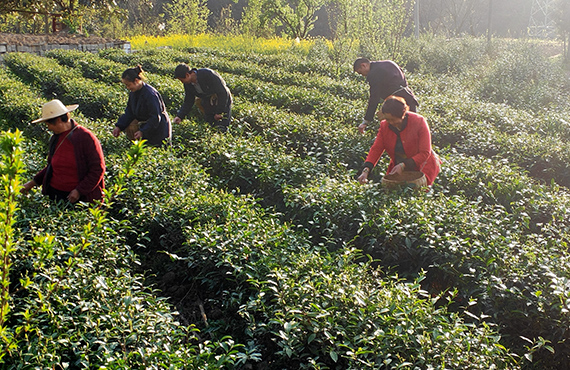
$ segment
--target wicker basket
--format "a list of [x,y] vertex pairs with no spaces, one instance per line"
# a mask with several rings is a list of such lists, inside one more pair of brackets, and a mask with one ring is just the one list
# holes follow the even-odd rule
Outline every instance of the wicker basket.
[[405,171],[400,174],[394,174],[392,175],[388,174],[384,176],[381,182],[387,188],[395,188],[404,186],[408,186],[418,188],[427,187],[427,181],[425,176],[422,172],[418,171]]

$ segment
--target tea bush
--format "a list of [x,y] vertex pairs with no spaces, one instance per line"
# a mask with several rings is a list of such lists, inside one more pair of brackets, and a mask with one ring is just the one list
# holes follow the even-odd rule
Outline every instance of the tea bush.
[[78,104],[82,106],[82,112],[87,116],[93,118],[115,118],[120,114],[126,105],[127,95],[115,87],[82,78],[79,71],[59,65],[55,60],[24,53],[9,53],[4,60],[7,66],[23,79],[36,85],[48,99],[58,98],[65,104]]
[[[157,164],[144,163],[144,170],[134,175],[128,193],[141,194],[133,199],[137,225],[160,222],[163,227],[183,231],[183,244],[168,243],[168,232],[149,237],[148,252],[158,249],[151,244],[158,243],[175,260],[183,263],[192,274],[187,277],[206,290],[201,294],[209,309],[222,306],[229,314],[208,323],[211,331],[231,330],[234,337],[251,342],[248,346],[259,351],[258,355],[248,354],[251,360],[259,359],[276,366],[286,366],[298,368],[333,367],[349,368],[374,367],[386,364],[397,366],[407,363],[422,366],[442,362],[468,368],[486,367],[493,363],[499,368],[507,368],[512,362],[487,327],[475,329],[461,322],[458,316],[451,318],[444,308],[437,309],[424,299],[417,299],[423,294],[418,284],[412,285],[397,281],[383,282],[381,273],[365,262],[359,262],[360,256],[356,251],[348,249],[331,254],[324,248],[307,241],[272,215],[264,213],[250,198],[240,197],[210,188],[207,178],[194,179],[186,174],[182,160],[175,166],[161,166],[164,160],[156,157]],[[177,173],[163,193],[142,191],[139,186],[150,187],[145,178],[172,171]],[[172,206],[167,214],[153,215],[148,206],[159,197]],[[459,355],[454,346],[463,346],[462,342],[478,343],[477,348],[467,356]],[[442,333],[451,331],[454,339],[449,342]],[[394,342],[399,349],[394,353]]]
[[[174,318],[168,305],[145,287],[141,275],[131,273],[137,258],[124,242],[124,234],[128,234],[131,227],[127,222],[120,222],[107,217],[104,208],[78,206],[71,208],[58,204],[44,205],[25,202],[18,208],[15,195],[19,185],[19,174],[22,170],[18,145],[20,140],[17,133],[2,136],[2,173],[14,180],[12,186],[3,186],[2,200],[4,207],[13,211],[1,213],[5,218],[2,236],[3,282],[0,326],[2,330],[1,356],[5,367],[16,368],[20,366],[85,368],[94,367],[132,368],[142,366],[149,368],[179,367],[214,368],[238,362],[237,347],[228,337],[215,342],[199,340],[196,328],[181,326]],[[123,176],[117,176],[119,187],[111,186],[115,194],[110,194],[106,202],[112,202],[112,196],[121,194],[120,183]],[[136,147],[127,161],[134,164],[141,153]]]
[[[459,301],[464,303],[471,297],[478,299],[481,306],[477,309],[496,318],[504,314],[500,321],[509,335],[505,338],[517,347],[518,335],[529,337],[549,337],[553,344],[562,340],[563,334],[555,328],[568,320],[565,310],[555,304],[545,307],[546,302],[558,302],[558,292],[549,280],[565,281],[567,268],[554,272],[570,240],[567,203],[569,195],[557,189],[548,191],[500,163],[473,162],[471,158],[464,158],[460,163],[454,163],[447,159],[444,173],[436,186],[441,191],[451,192],[449,198],[441,193],[437,196],[425,195],[401,197],[398,193],[382,191],[376,186],[362,188],[355,184],[345,184],[325,179],[316,181],[303,188],[287,187],[284,192],[289,214],[314,237],[332,241],[338,245],[347,240],[353,241],[354,245],[380,259],[384,266],[398,266],[401,272],[407,274],[423,269],[428,271],[428,283],[431,291],[448,287],[459,287]],[[533,317],[532,329],[520,326],[524,317]],[[553,345],[563,358],[567,349]],[[462,181],[462,186],[451,186],[447,181]],[[562,197],[553,202],[553,192]],[[541,258],[532,251],[541,250]],[[542,235],[549,235],[550,243]]]
[[56,59],[61,65],[80,70],[83,77],[96,80],[108,84],[116,84],[120,82],[121,73],[126,69],[122,64],[112,62],[98,57],[94,54],[75,50],[56,49],[48,51],[45,55],[46,57]]
[[523,42],[515,42],[511,44],[495,58],[491,67],[487,74],[480,82],[479,92],[483,98],[498,102],[505,102],[517,107],[529,107],[535,110],[542,110],[546,108],[554,108],[561,105],[566,107],[570,91],[570,81],[568,77],[561,79],[564,74],[560,66],[546,59],[540,47],[536,44]]
[[488,53],[487,55],[488,41],[484,38],[478,38],[466,36],[459,38],[445,38],[441,36],[430,34],[423,34],[419,40],[413,39],[407,39],[404,45],[404,55],[402,58],[405,62],[405,69],[413,73],[419,73],[439,75],[444,74],[459,74],[463,72],[467,72],[475,66],[485,65],[488,61]]

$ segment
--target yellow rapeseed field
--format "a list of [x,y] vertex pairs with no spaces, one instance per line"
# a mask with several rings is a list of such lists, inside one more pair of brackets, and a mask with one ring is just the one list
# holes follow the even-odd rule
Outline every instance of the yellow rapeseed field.
[[171,47],[175,48],[192,47],[209,47],[236,52],[253,52],[271,54],[294,49],[299,52],[307,54],[314,41],[309,40],[300,40],[281,38],[275,38],[267,39],[244,36],[229,36],[205,34],[194,35],[140,36],[135,36],[129,39],[132,49],[142,49],[160,47]]

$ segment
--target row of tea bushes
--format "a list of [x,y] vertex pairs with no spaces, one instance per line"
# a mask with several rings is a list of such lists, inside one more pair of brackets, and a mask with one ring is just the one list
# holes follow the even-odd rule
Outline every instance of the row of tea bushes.
[[[6,58],[6,63],[14,72],[27,79],[34,79],[46,95],[58,96],[62,99],[73,100],[82,105],[84,114],[94,118],[102,117],[109,118],[117,118],[126,104],[127,93],[112,84],[102,84],[89,80],[92,79],[106,81],[105,75],[98,79],[93,73],[94,70],[104,71],[109,62],[102,62],[101,68],[93,68],[99,63],[93,60],[89,63],[81,63],[75,64],[74,74],[77,78],[64,81],[69,72],[69,68],[63,67],[72,64],[71,60],[77,60],[80,53],[55,52],[51,55],[61,62],[65,66],[59,66],[51,62],[46,57],[39,61],[38,57],[22,57],[17,54],[12,54]],[[334,117],[335,121],[343,118],[346,123],[354,123],[361,109],[357,104],[335,98],[329,94],[310,91],[294,87],[284,89],[277,85],[239,77],[227,74],[226,79],[233,93],[238,96],[242,95],[253,101],[267,102],[273,105],[285,108],[291,111],[307,114],[311,113],[317,116]],[[159,91],[170,109],[176,109],[181,103],[183,99],[183,90],[178,82],[169,76],[153,74],[147,74],[148,82]],[[120,65],[114,65],[114,72],[120,70]],[[41,79],[36,76],[47,75],[47,79]],[[78,75],[83,75],[89,79],[82,79]],[[87,70],[85,66],[90,66]]]
[[364,155],[369,148],[370,143],[364,140],[353,125],[339,125],[335,122],[323,117],[316,117],[308,115],[293,114],[264,103],[251,103],[246,99],[240,98],[236,99],[235,109],[236,125],[243,125],[247,127],[246,135],[262,136],[264,141],[270,143],[276,147],[283,148],[301,158],[312,157],[322,165],[339,163],[350,168],[359,168],[362,164]]
[[[126,65],[101,58],[94,54],[81,52],[70,50],[55,50],[46,53],[46,57],[54,58],[62,65],[79,70],[83,77],[105,83],[112,86],[123,86],[120,84],[122,74],[126,69],[135,67],[137,65]],[[143,68],[145,81],[158,90],[167,106],[179,106],[183,100],[183,90],[178,82],[173,80],[170,76],[163,76],[159,74],[149,73]],[[125,95],[129,91],[123,90]]]
[[[278,201],[283,195],[279,189],[286,184],[285,206],[277,208],[296,224],[307,225],[314,242],[329,240],[340,246],[345,240],[355,240],[357,247],[380,258],[386,266],[398,265],[412,275],[423,269],[432,271],[433,286],[445,284],[458,287],[464,303],[471,295],[481,301],[480,310],[499,318],[512,344],[522,349],[526,343],[513,334],[519,332],[532,338],[543,337],[556,344],[563,337],[554,329],[568,320],[556,304],[562,296],[553,288],[551,279],[523,279],[522,273],[541,277],[546,262],[550,272],[558,264],[559,248],[570,240],[567,209],[568,199],[560,189],[541,186],[500,161],[478,160],[456,154],[445,159],[445,169],[436,185],[437,192],[450,193],[451,199],[443,196],[406,202],[378,191],[371,192],[353,182],[345,185],[341,173],[329,173],[336,181],[310,170],[319,167],[308,157],[303,166],[289,158],[285,162],[273,160],[282,156],[260,143],[225,138],[201,143],[207,147],[202,151],[209,154],[203,162],[213,176],[218,177],[224,186],[263,197],[264,201]],[[512,286],[525,280],[524,294],[513,293]],[[521,316],[505,313],[504,307],[520,307]],[[544,258],[529,260],[529,253],[540,249]],[[529,316],[533,318],[532,330],[520,328]],[[562,359],[566,354],[566,347],[562,345],[556,349]],[[554,280],[566,279],[563,268]],[[551,310],[541,313],[544,304],[552,305]],[[503,255],[513,255],[512,259],[500,262]],[[542,242],[540,235],[548,235],[551,240]],[[454,158],[463,158],[462,162],[454,163]],[[514,254],[523,245],[523,253]]]
[[5,64],[25,82],[33,84],[48,99],[58,98],[65,104],[78,104],[82,107],[82,111],[86,116],[96,118],[115,118],[124,111],[127,99],[127,94],[116,87],[83,78],[76,70],[59,65],[55,60],[26,53],[10,53],[4,57]]
[[[427,119],[432,131],[432,140],[435,145],[442,148],[449,146],[467,154],[503,158],[527,170],[535,177],[548,181],[553,179],[561,185],[568,186],[570,182],[567,159],[570,155],[567,140],[570,136],[570,126],[561,112],[533,113],[514,109],[504,105],[481,102],[473,98],[469,92],[455,96],[446,91],[446,82],[439,86],[435,82],[428,91],[431,96],[421,108],[421,112]],[[419,79],[424,84],[431,79]]]
[[[336,65],[325,60],[309,60],[304,56],[300,54],[290,53],[269,54],[250,52],[252,53],[245,53],[224,51],[212,48],[199,48],[193,47],[187,48],[145,49],[132,54],[135,59],[137,54],[148,55],[164,55],[164,58],[176,60],[178,62],[186,62],[189,55],[201,55],[205,58],[209,58],[221,60],[225,60],[229,62],[239,62],[262,68],[268,70],[276,69],[286,71],[294,74],[297,73],[308,75],[328,77],[334,79],[348,77],[354,78],[355,74],[351,71],[347,74],[339,76],[335,73],[336,69]],[[128,63],[133,60],[124,53],[115,51],[111,49],[107,49],[99,51],[99,54],[113,59],[120,58]]]
[[172,76],[177,63],[185,63],[194,68],[210,68],[222,74],[230,74],[265,82],[269,82],[283,86],[296,86],[318,90],[352,100],[365,98],[366,90],[364,85],[349,79],[340,80],[326,76],[317,75],[313,72],[298,72],[283,68],[256,63],[254,57],[247,61],[231,60],[225,57],[210,53],[200,52],[189,53],[184,51],[174,50],[150,50],[129,54],[107,50],[100,53],[102,57],[125,64],[141,64],[145,69],[155,73]]
[[83,77],[91,79],[108,84],[117,84],[121,82],[121,75],[126,68],[124,65],[111,61],[100,58],[95,54],[91,53],[87,53],[75,50],[56,49],[50,51],[45,54],[45,57],[55,59],[62,65],[71,68],[80,70]]
[[[329,117],[337,121],[348,123],[354,123],[362,113],[364,107],[362,101],[354,101],[353,97],[349,98],[339,95],[331,95],[331,92],[323,88],[314,89],[313,86],[299,85],[283,85],[279,82],[272,82],[272,74],[264,72],[256,75],[262,77],[261,79],[247,75],[243,75],[237,71],[232,71],[228,73],[221,73],[233,94],[246,97],[252,101],[266,103],[298,113]],[[123,58],[120,53],[114,52],[105,56],[120,56],[111,59],[121,63],[128,61],[132,64],[141,63],[145,69],[149,67],[149,71],[167,76],[172,76],[177,58],[168,59],[160,58],[158,63],[156,57],[141,57],[136,54]],[[323,81],[322,85],[326,86],[331,85],[330,81]],[[156,68],[157,63],[161,66]]]
[[[164,250],[187,270],[177,269],[177,275],[199,287],[207,311],[222,307],[227,314],[210,323],[211,330],[232,330],[232,336],[250,342],[247,347],[258,349],[261,359],[267,366],[302,368],[344,368],[416,366],[421,367],[440,366],[468,368],[517,368],[515,364],[499,343],[499,337],[485,325],[465,325],[457,315],[449,313],[444,307],[436,308],[424,295],[418,283],[405,283],[396,278],[386,277],[369,262],[362,261],[359,253],[349,248],[331,254],[322,246],[308,242],[303,235],[279,221],[277,215],[266,214],[251,198],[238,196],[208,186],[204,179],[191,173],[196,164],[188,158],[175,158],[173,153],[157,151],[144,159],[140,170],[130,179],[128,218],[144,230],[153,230],[145,247],[146,252]],[[467,353],[459,351],[470,342],[473,349]],[[180,235],[180,229],[184,238],[183,243],[168,236]],[[259,149],[242,146],[242,150],[253,151]],[[218,144],[228,137],[211,140]],[[151,181],[161,176],[164,181]],[[290,163],[275,163],[287,167]]]
[[[16,369],[27,367],[40,368],[144,368],[149,369],[182,368],[218,369],[226,366],[233,367],[245,362],[245,350],[230,338],[204,339],[194,325],[184,326],[179,323],[171,307],[151,289],[144,285],[143,275],[137,272],[138,258],[127,244],[127,236],[138,234],[129,221],[110,218],[105,206],[88,209],[81,205],[71,208],[54,204],[37,196],[14,198],[23,168],[20,163],[23,153],[20,149],[21,133],[3,133],[0,138],[2,155],[0,170],[4,181],[8,177],[13,177],[15,186],[3,186],[0,196],[4,217],[10,209],[15,217],[13,222],[7,219],[1,234],[0,252],[2,257],[3,286],[9,287],[9,299],[2,298],[2,312],[0,350],[3,368]],[[106,200],[108,206],[118,199],[125,177],[118,176],[107,183],[111,195]],[[140,155],[145,155],[138,146],[120,160],[122,171],[137,162]],[[7,170],[14,164],[21,169],[15,172]],[[28,151],[37,161],[41,160],[39,155]],[[6,232],[13,223],[13,233]]]
[[9,127],[3,127],[3,131],[11,128],[23,131],[27,128],[27,124],[40,115],[40,107],[43,102],[38,93],[33,91],[13,74],[5,68],[0,68],[0,111],[2,111],[4,117],[9,123]]
[[[543,249],[539,235],[546,234],[552,238],[549,260],[558,253],[559,244],[552,241],[568,241],[567,197],[552,200],[564,193],[556,188],[549,190],[525,177],[499,161],[475,161],[467,156],[462,164],[453,164],[454,156],[446,159],[445,172],[441,174],[436,187],[437,191],[453,193],[463,197],[468,189],[470,199],[456,198],[435,203],[431,198],[421,203],[421,207],[432,205],[417,214],[440,214],[440,230],[446,232],[455,219],[461,223],[449,235],[457,235],[462,229],[467,233],[458,240],[450,239],[448,248],[440,237],[432,240],[430,246],[420,245],[427,235],[422,229],[406,235],[398,226],[417,224],[414,220],[399,221],[390,233],[388,227],[401,213],[402,204],[390,205],[396,200],[390,197],[378,205],[371,200],[385,198],[380,191],[362,196],[362,188],[355,184],[347,186],[359,194],[349,198],[344,192],[342,182],[334,181],[328,186],[321,184],[327,179],[306,171],[311,168],[311,157],[305,170],[298,175],[299,165],[291,165],[291,160],[281,163],[274,161],[269,151],[258,144],[243,144],[226,139],[208,144],[204,152],[222,160],[205,163],[213,175],[220,178],[224,186],[260,196],[270,196],[286,183],[293,189],[303,192],[301,206],[295,206],[287,196],[285,202],[288,206],[280,209],[288,218],[301,225],[312,225],[311,233],[317,241],[333,238],[340,243],[358,237],[356,245],[368,252],[380,256],[387,265],[401,265],[414,273],[423,268],[428,269],[432,266],[443,266],[436,276],[437,280],[452,279],[450,286],[460,286],[464,301],[472,294],[481,300],[481,311],[494,312],[497,318],[503,312],[502,308],[524,302],[528,313],[540,323],[533,332],[528,332],[529,337],[543,336],[555,342],[560,338],[553,337],[553,328],[566,319],[556,307],[543,316],[539,307],[546,302],[557,302],[561,296],[549,288],[549,281],[529,282],[529,286],[536,284],[536,288],[527,290],[530,295],[506,294],[507,298],[503,298],[504,290],[510,290],[510,284],[521,279],[519,275],[505,279],[507,288],[491,287],[497,291],[493,299],[499,296],[505,300],[496,305],[490,304],[483,283],[493,281],[493,276],[503,276],[505,271],[521,272],[523,267],[528,264],[535,275],[540,275],[543,260],[538,261],[536,265],[529,263],[524,255],[516,265],[500,266],[494,270],[487,266],[488,261],[497,260],[506,253],[513,254],[508,244],[524,245],[529,251]],[[506,332],[516,333],[524,317],[512,316],[501,323],[507,327]],[[487,243],[491,249],[492,235],[499,235],[497,250],[479,261]],[[386,225],[362,232],[366,220],[385,219]],[[466,250],[458,249],[459,253],[447,251],[461,246],[472,250],[474,242],[480,246],[469,252],[475,258],[460,263]],[[392,235],[405,235],[402,240],[398,237],[384,246],[377,241],[379,234],[391,241]],[[393,207],[395,211],[376,216],[374,209],[382,209]],[[482,276],[470,277],[470,269],[485,271]],[[315,194],[319,194],[327,200],[321,207],[315,199]],[[317,178],[315,187],[307,187],[305,180]],[[520,342],[516,336],[509,339],[522,348],[526,342]],[[565,346],[558,348],[561,357],[565,357]],[[462,186],[450,187],[450,182],[459,183],[463,179]],[[451,210],[450,216],[443,216],[442,210]],[[534,299],[537,292],[543,292],[542,298]],[[514,235],[506,239],[502,236],[505,232]],[[283,168],[282,175],[273,175],[279,172],[278,168]],[[407,213],[411,217],[417,213],[413,210]],[[439,244],[434,255],[430,250]],[[463,220],[472,220],[473,224],[466,224]],[[478,230],[475,236],[471,235],[472,230]],[[339,177],[332,172],[327,176]],[[464,212],[457,213],[456,208]],[[556,279],[565,279],[563,275]]]
[[[507,264],[497,267],[493,265],[485,270],[477,258],[478,254],[499,255],[491,249],[505,250],[503,230],[512,232],[512,241],[535,248],[543,245],[531,240],[540,230],[550,228],[552,236],[564,236],[564,225],[549,224],[527,234],[523,233],[528,219],[520,215],[521,210],[516,206],[511,209],[478,202],[476,193],[469,198],[442,182],[442,187],[433,189],[442,194],[432,199],[401,200],[398,194],[388,196],[375,187],[362,187],[346,177],[346,168],[335,168],[343,159],[326,156],[326,142],[334,130],[337,121],[314,120],[322,131],[300,128],[310,124],[312,115],[292,115],[289,120],[285,118],[286,111],[270,108],[265,104],[248,104],[239,95],[236,106],[237,133],[242,137],[212,135],[208,130],[201,130],[191,120],[176,128],[180,136],[194,140],[174,148],[174,156],[182,158],[195,157],[211,175],[214,186],[231,191],[239,188],[240,192],[263,196],[264,206],[276,208],[283,212],[282,217],[308,229],[312,246],[322,242],[340,249],[357,235],[353,243],[368,252],[384,253],[386,263],[394,261],[413,275],[423,266],[433,275],[446,277],[439,285],[461,287],[458,297],[465,300],[470,296],[469,288],[474,296],[480,293],[470,285],[489,276],[488,270],[501,272],[511,266],[517,272],[523,259],[516,256]],[[140,225],[142,230],[158,230],[146,247],[162,248],[162,243],[169,240],[169,234],[155,225],[166,217],[161,204],[158,199],[173,199],[181,205],[186,204],[169,191],[168,181],[178,184],[165,174],[165,167],[149,164],[143,169],[160,168],[160,173],[150,173],[143,181],[130,183],[134,193],[125,204],[125,217],[136,220],[133,224]],[[497,237],[489,239],[489,251],[485,250],[487,240],[474,238],[480,245],[477,254],[467,254],[470,258],[464,258],[464,251],[472,245],[469,232],[479,229],[482,235],[497,233]],[[197,213],[207,220],[218,220],[217,212],[207,207],[186,207],[194,210],[190,218],[173,218],[167,222],[174,223],[196,218]],[[344,136],[349,147],[359,140],[345,126],[340,129],[334,140],[340,153]],[[506,285],[504,307],[517,306],[528,297],[514,294],[510,285]],[[443,235],[437,229],[432,239],[426,239],[424,230],[432,223],[441,225],[440,229],[445,233],[446,221],[450,221],[450,236]],[[546,362],[563,361],[566,348],[560,343],[555,357],[549,358],[544,349],[537,353]],[[544,288],[543,305],[552,305],[554,293]],[[557,324],[542,321],[544,317],[539,315],[541,327],[535,332],[542,333]],[[495,306],[482,296],[480,306],[473,307],[473,312]],[[495,197],[500,198],[506,193],[514,202],[519,198],[508,189],[503,189]],[[503,317],[509,312],[502,312],[496,322],[503,327],[500,320],[510,323],[517,321],[512,317]],[[473,278],[468,268],[470,264],[482,270],[481,277]],[[524,345],[508,336],[509,343],[516,343],[517,353],[525,353]],[[224,229],[216,223],[216,229],[221,235],[218,240],[222,243],[227,236]],[[485,187],[480,190],[491,201],[492,187]],[[413,209],[425,209],[423,218],[414,217]],[[233,243],[225,242],[222,253],[230,253]],[[279,136],[286,139],[282,150],[274,150],[279,144]],[[138,198],[148,190],[149,199],[139,203]],[[225,289],[223,296],[232,299],[232,289]],[[299,199],[287,197],[292,192],[301,192]],[[432,275],[428,275],[430,289],[435,292]],[[169,158],[164,160],[164,165],[180,163]],[[214,234],[209,230],[202,238],[204,242]],[[183,197],[195,200],[191,192],[186,191]],[[506,226],[511,220],[521,231]],[[399,209],[409,205],[411,210],[406,213]],[[289,347],[299,349],[293,338]],[[281,189],[287,185],[284,202]],[[477,288],[494,287],[489,282]],[[500,221],[493,223],[492,216],[496,214]],[[271,113],[267,121],[263,119],[265,112]],[[428,211],[442,219],[432,219]],[[313,142],[318,143],[316,151],[311,148]],[[524,187],[515,191],[530,193]],[[382,214],[375,211],[383,208],[388,210]],[[211,275],[203,276],[205,285]],[[347,153],[358,153],[353,149],[346,149]],[[535,229],[538,222],[533,221],[530,225]],[[226,274],[226,264],[219,275]],[[511,335],[510,326],[503,333]],[[445,196],[446,192],[458,193],[451,196]],[[542,281],[538,281],[537,286],[547,285]],[[247,131],[253,127],[257,135]],[[328,361],[332,361],[334,356],[329,353]],[[435,262],[438,268],[428,268]],[[537,305],[532,300],[531,311]],[[290,155],[305,152],[304,156]],[[313,156],[310,152],[325,153]],[[286,345],[282,345],[283,351],[287,354]],[[228,209],[221,216],[232,213]],[[417,225],[406,229],[406,224]],[[418,256],[416,260],[407,253]],[[228,302],[221,307],[231,307]],[[555,281],[563,282],[563,276]],[[282,338],[278,329],[275,334]],[[553,245],[553,239],[546,240]],[[441,182],[446,178],[442,173]],[[218,328],[228,328],[222,324]],[[149,220],[139,219],[137,215]],[[159,189],[159,195],[153,195]]]
[[[384,266],[398,266],[401,271],[414,275],[422,269],[428,271],[428,288],[433,294],[439,289],[458,288],[459,302],[464,306],[471,296],[481,304],[470,308],[490,315],[499,323],[511,348],[523,348],[526,344],[519,336],[548,339],[556,349],[554,358],[562,364],[567,363],[568,349],[564,341],[564,331],[558,328],[568,326],[569,318],[562,302],[566,302],[567,298],[560,284],[568,279],[566,251],[570,242],[568,206],[570,195],[558,189],[548,190],[498,162],[481,165],[485,161],[476,161],[467,157],[455,164],[453,157],[446,157],[446,169],[440,176],[433,194],[419,195],[395,193],[385,193],[376,185],[363,187],[356,184],[326,178],[318,179],[302,187],[287,187],[284,191],[287,215],[306,228],[316,240],[336,241],[338,245],[347,240],[352,240],[355,246],[380,259]],[[502,167],[501,182],[478,183],[497,175]],[[505,207],[491,200],[496,197],[509,204]],[[553,360],[546,349],[540,358]],[[482,202],[483,196],[492,201]]]

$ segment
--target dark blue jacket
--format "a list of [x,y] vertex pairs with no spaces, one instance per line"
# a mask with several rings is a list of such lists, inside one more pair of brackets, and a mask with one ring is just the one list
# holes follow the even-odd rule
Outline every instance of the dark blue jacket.
[[129,126],[131,122],[135,119],[142,123],[140,129],[143,134],[143,139],[147,140],[149,145],[156,146],[162,145],[163,140],[171,137],[171,123],[163,100],[158,91],[148,84],[144,83],[142,88],[137,91],[129,93],[129,97],[125,113],[119,117],[116,126],[123,131]]
[[232,102],[231,93],[222,77],[216,72],[207,68],[196,69],[197,82],[202,90],[202,93],[198,93],[195,88],[191,83],[184,84],[185,94],[185,99],[177,114],[179,118],[184,119],[190,111],[194,104],[196,97],[204,98],[208,98],[215,94],[217,95],[217,105],[213,107],[214,111],[213,114],[220,114],[227,113]]

